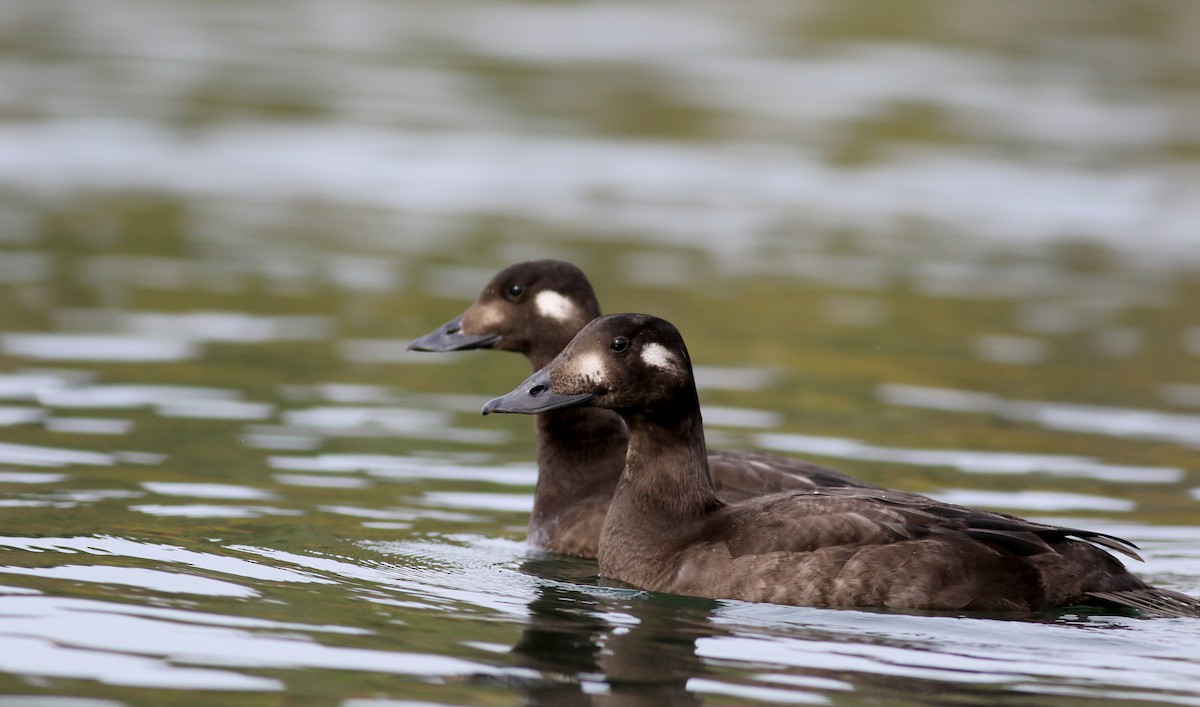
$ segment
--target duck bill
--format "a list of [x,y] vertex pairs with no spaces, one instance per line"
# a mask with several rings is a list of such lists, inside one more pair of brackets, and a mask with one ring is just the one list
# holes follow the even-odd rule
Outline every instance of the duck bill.
[[462,332],[462,315],[444,324],[428,334],[413,340],[407,345],[407,350],[425,352],[446,352],[492,348],[501,336],[494,334],[476,335],[467,335]]
[[587,393],[566,395],[553,392],[548,374],[543,371],[539,371],[507,395],[490,400],[483,407],[482,414],[487,415],[491,413],[509,413],[534,414],[562,408],[585,405],[596,397],[596,393]]

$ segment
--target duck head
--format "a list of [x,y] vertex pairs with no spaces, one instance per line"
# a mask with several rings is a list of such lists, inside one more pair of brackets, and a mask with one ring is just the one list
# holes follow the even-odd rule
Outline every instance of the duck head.
[[[484,415],[494,412],[533,414],[561,408],[588,405],[616,410],[624,414],[663,405],[677,399],[694,400],[695,396],[690,358],[681,336],[675,327],[664,320],[645,314],[616,314],[597,318],[587,325],[555,358],[507,395],[489,401],[482,409]],[[692,395],[682,396],[689,389]]]
[[512,351],[526,355],[535,366],[543,365],[559,352],[586,324],[600,314],[597,300],[590,283],[579,268],[570,263],[556,260],[536,260],[514,264],[493,277],[466,311],[430,333],[409,343],[408,350],[442,352],[475,349],[494,349]]

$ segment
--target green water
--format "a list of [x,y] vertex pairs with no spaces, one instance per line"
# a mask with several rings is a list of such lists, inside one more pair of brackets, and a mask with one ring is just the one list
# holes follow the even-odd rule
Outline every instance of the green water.
[[752,605],[648,594],[604,583],[592,562],[538,554],[523,543],[535,467],[529,419],[478,415],[483,401],[508,391],[529,373],[525,360],[505,353],[409,354],[403,344],[461,312],[494,271],[523,258],[564,257],[587,271],[606,311],[650,311],[678,325],[700,370],[710,446],[792,452],[885,485],[1114,533],[1138,542],[1147,561],[1131,569],[1159,586],[1200,594],[1200,259],[1196,57],[1187,29],[1200,20],[1190,5],[953,3],[700,6],[530,3],[453,5],[402,2],[202,4],[30,2],[0,6],[0,67],[10,88],[0,104],[0,695],[14,705],[41,696],[141,704],[733,704],[737,703],[1058,704],[1137,701],[1200,705],[1200,623],[1069,611],[1034,617],[940,616]]

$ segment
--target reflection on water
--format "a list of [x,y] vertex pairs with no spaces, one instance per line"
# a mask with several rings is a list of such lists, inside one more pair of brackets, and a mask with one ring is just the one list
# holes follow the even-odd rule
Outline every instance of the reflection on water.
[[[301,624],[259,622],[248,627],[288,631],[290,635],[248,630],[246,623],[219,616],[177,611],[133,611],[119,604],[59,600],[37,597],[3,597],[5,614],[19,618],[31,633],[53,642],[6,636],[5,668],[12,672],[47,676],[100,678],[115,684],[182,689],[231,690],[280,690],[281,682],[231,671],[180,667],[176,664],[226,667],[351,670],[437,677],[500,673],[491,666],[450,657],[328,646],[298,637],[300,633],[323,633],[331,628]],[[349,633],[345,628],[331,627],[337,633]],[[33,649],[32,655],[19,649]]]
[[235,390],[189,386],[147,385],[142,384],[124,385],[90,385],[70,386],[57,384],[47,388],[35,389],[31,394],[42,404],[50,407],[123,409],[148,406],[177,404],[183,401],[201,401],[218,402],[240,397],[241,393]]
[[985,413],[1013,420],[1028,421],[1053,429],[1125,437],[1136,437],[1173,442],[1200,448],[1200,416],[1140,409],[1034,401],[1010,401],[991,394],[903,385],[883,385],[878,390],[879,398],[891,404],[966,412]]
[[347,361],[357,363],[453,363],[453,356],[431,357],[408,351],[408,339],[387,340],[383,339],[352,339],[339,342],[340,355]]
[[72,555],[82,554],[103,557],[134,558],[162,563],[180,563],[195,569],[235,576],[279,582],[322,582],[326,581],[290,570],[273,568],[241,559],[188,550],[177,546],[132,541],[115,537],[96,536],[92,537],[44,537],[34,538],[0,537],[0,546],[37,553],[56,552]]
[[935,493],[936,497],[943,501],[969,506],[1012,509],[1026,513],[1036,512],[1087,510],[1096,510],[1119,513],[1133,510],[1137,506],[1134,502],[1124,499],[1100,497],[1081,494],[1059,493],[1040,491],[1025,491],[1013,493],[1003,492],[991,492],[962,489],[952,489]]
[[0,443],[0,462],[12,464],[57,467],[77,464],[106,466],[114,464],[114,456],[107,454],[18,444]]
[[133,335],[234,343],[260,343],[269,341],[320,340],[329,337],[332,325],[327,317],[311,316],[256,316],[238,312],[193,312],[183,314],[95,310],[60,310],[55,312],[56,325],[68,330],[118,331]]
[[144,482],[140,485],[147,490],[157,494],[198,498],[249,500],[271,500],[275,498],[275,494],[268,491],[246,487],[222,484],[174,482]]
[[267,461],[273,468],[312,472],[339,473],[362,471],[370,476],[387,479],[416,479],[429,478],[465,481],[475,480],[508,485],[533,486],[537,478],[536,468],[526,464],[499,468],[495,465],[484,466],[455,463],[451,460],[417,456],[322,454],[316,457],[272,457]]
[[4,426],[22,424],[41,421],[44,416],[44,412],[36,408],[10,407],[2,407],[0,410],[0,424]]
[[389,407],[375,407],[367,408],[343,406],[334,408],[319,408],[286,411],[282,418],[290,429],[315,431],[325,436],[370,437],[414,437],[427,440],[445,440],[465,444],[495,445],[507,440],[510,436],[502,430],[448,427],[453,417],[443,412]]
[[131,431],[134,423],[130,420],[97,418],[69,417],[53,417],[44,419],[45,428],[49,431],[78,434],[123,435]]
[[68,479],[68,474],[60,474],[36,472],[19,472],[5,471],[0,473],[0,483],[40,484],[43,483],[57,483]]
[[850,439],[789,434],[761,434],[756,436],[757,444],[765,448],[800,454],[808,454],[838,458],[923,466],[948,466],[969,473],[1008,474],[1026,474],[1040,472],[1063,476],[1091,478],[1117,482],[1174,484],[1184,479],[1185,471],[1179,468],[1129,466],[1105,464],[1090,458],[1054,455],[1042,455],[964,450],[930,450],[881,447]]
[[238,420],[262,420],[271,418],[274,412],[274,406],[270,404],[238,401],[188,400],[178,400],[159,404],[155,409],[158,414],[165,417],[177,417]]
[[260,518],[266,516],[295,516],[302,515],[302,511],[257,505],[246,506],[232,505],[190,504],[168,505],[156,504],[130,505],[130,510],[161,517],[218,518]]
[[[758,655],[766,663],[841,674],[869,673],[912,684],[927,682],[958,684],[958,690],[970,690],[973,683],[981,693],[989,689],[987,683],[997,680],[1017,680],[1017,693],[1025,691],[1122,699],[1159,699],[1187,703],[1197,677],[1176,661],[1181,654],[1167,644],[1139,638],[1128,642],[1116,634],[1131,627],[1120,619],[1084,620],[1080,625],[975,621],[967,628],[954,620],[927,616],[914,626],[906,617],[889,617],[887,635],[883,644],[852,643],[839,640],[837,629],[862,631],[868,617],[844,611],[845,616],[814,617],[817,623],[802,625],[808,637],[780,639],[778,628],[763,628],[738,635],[699,641],[697,651],[708,658],[734,660],[746,655]],[[1008,663],[1003,646],[1025,646],[1020,662]],[[1180,686],[1177,694],[1159,693],[1149,686],[1156,684]],[[784,626],[800,617],[779,616]],[[1063,662],[1064,649],[1072,652],[1072,658]],[[722,618],[720,623],[737,622],[737,618]],[[1165,682],[1147,681],[1150,674]],[[1086,661],[1085,667],[1076,663],[1075,657]]]
[[532,498],[525,494],[502,494],[451,492],[431,492],[424,495],[422,502],[428,505],[438,507],[465,508],[500,511],[521,512],[532,512],[533,504]]
[[274,474],[273,478],[277,483],[286,485],[320,487],[331,488],[365,488],[371,485],[369,480],[357,478],[341,478],[294,474]]
[[115,335],[91,335],[56,333],[13,333],[0,336],[0,349],[12,356],[46,360],[88,361],[154,362],[179,361],[196,358],[201,354],[201,347],[193,341],[162,338]]
[[[367,127],[309,124],[288,126],[230,124],[210,126],[199,139],[136,122],[106,126],[65,120],[36,126],[10,126],[0,132],[0,151],[11,157],[0,165],[0,182],[46,191],[89,191],[100,174],[108,191],[168,191],[187,198],[237,201],[248,193],[287,203],[315,193],[330,201],[458,219],[514,212],[568,228],[595,228],[599,214],[612,234],[645,233],[642,239],[661,244],[688,243],[718,254],[736,253],[757,245],[753,237],[802,210],[817,221],[871,232],[898,218],[931,223],[949,232],[967,231],[1001,241],[1019,238],[1034,243],[1080,231],[1118,247],[1149,211],[1155,214],[1156,228],[1146,231],[1138,254],[1156,261],[1168,260],[1195,237],[1189,226],[1200,218],[1196,188],[1166,172],[1133,169],[1105,174],[961,153],[948,155],[929,147],[898,148],[887,162],[851,170],[818,161],[793,149],[767,150],[755,144],[649,145],[634,140],[458,133],[399,134]],[[78,156],[102,141],[113,146],[79,170]],[[756,270],[781,274],[793,269],[790,262],[759,263]],[[145,169],[127,169],[130,150],[136,151]],[[612,200],[597,203],[599,193]]]
[[899,14],[862,2],[651,5],[605,0],[568,4],[375,0],[244,3],[7,2],[0,13],[0,453],[0,704],[293,703],[363,707],[401,704],[1008,703],[1059,705],[1064,699],[1200,704],[1200,622],[1070,610],[1031,616],[960,616],[779,607],[656,595],[597,579],[596,563],[532,552],[523,541],[536,473],[530,419],[479,417],[480,404],[529,375],[520,356],[473,352],[437,356],[406,351],[408,340],[462,311],[496,270],[517,260],[559,256],[586,269],[607,311],[646,310],[673,319],[687,335],[713,444],[765,448],[824,460],[870,481],[1128,537],[1144,550],[1136,573],[1164,587],[1200,595],[1200,368],[1198,55],[1189,31],[1200,18],[1193,6],[920,2]]
[[233,597],[246,598],[259,595],[254,590],[229,582],[162,571],[138,568],[95,566],[62,565],[51,568],[21,568],[0,566],[0,574],[26,575],[54,579],[65,579],[80,582],[91,582],[109,585],[124,585],[159,592],[196,594],[213,597]]

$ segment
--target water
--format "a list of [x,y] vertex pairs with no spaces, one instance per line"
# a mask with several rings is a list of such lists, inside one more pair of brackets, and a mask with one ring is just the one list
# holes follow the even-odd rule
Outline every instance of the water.
[[720,4],[327,2],[182,3],[9,0],[0,4],[0,620],[0,705],[277,704],[749,703],[1054,704],[1095,702],[1200,704],[1200,622],[1067,610],[1032,616],[961,616],[752,605],[649,594],[598,579],[594,562],[539,554],[522,542],[535,471],[529,419],[479,417],[479,406],[528,375],[523,360],[500,354],[411,355],[404,343],[460,312],[495,270],[526,257],[567,257],[590,273],[606,311],[653,311],[681,327],[698,368],[711,445],[804,455],[881,484],[1117,534],[1143,547],[1136,573],[1164,587],[1200,595],[1200,94],[1193,5],[993,2]]

